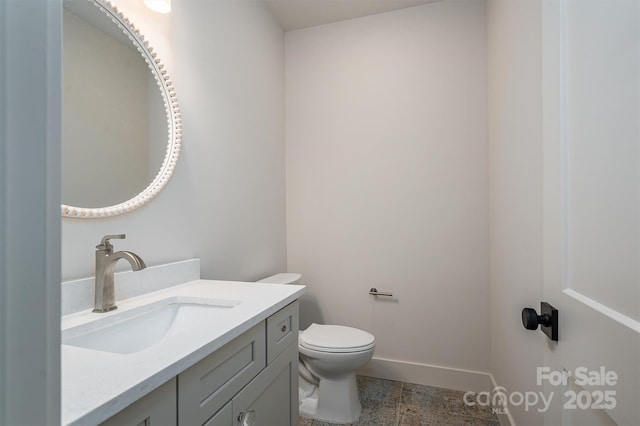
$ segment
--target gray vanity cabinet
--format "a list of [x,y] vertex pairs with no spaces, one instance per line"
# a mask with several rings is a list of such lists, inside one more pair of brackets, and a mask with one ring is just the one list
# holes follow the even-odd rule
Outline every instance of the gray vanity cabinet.
[[220,426],[298,426],[298,302],[295,301],[245,332],[183,372],[176,377],[106,421],[105,426]]
[[297,345],[290,345],[279,357],[255,378],[229,402],[204,424],[204,426],[291,426],[298,425],[298,360]]
[[298,302],[296,301],[272,315],[264,322],[254,327],[178,376],[178,425],[202,426],[292,426],[298,424]]
[[202,426],[229,426],[234,424],[233,415],[233,410],[232,401],[230,401]]
[[195,426],[204,424],[208,419],[228,402],[266,366],[266,341],[265,323],[262,322],[213,353],[182,373],[178,375],[178,424],[183,425]]
[[173,378],[155,390],[101,424],[101,426],[177,426],[176,386],[176,378]]
[[271,364],[237,395],[232,399],[233,419],[238,423],[232,423],[244,426],[261,426],[298,425],[298,358],[297,345],[292,344]]

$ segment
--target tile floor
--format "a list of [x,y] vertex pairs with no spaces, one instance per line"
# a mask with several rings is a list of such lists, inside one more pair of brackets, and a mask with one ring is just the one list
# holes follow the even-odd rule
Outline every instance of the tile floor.
[[[492,413],[491,408],[465,405],[463,401],[464,392],[409,383],[362,376],[357,376],[359,392],[362,407],[362,413],[359,420],[351,425],[387,426],[500,426],[497,417]],[[331,426],[335,424],[300,417],[300,426]]]

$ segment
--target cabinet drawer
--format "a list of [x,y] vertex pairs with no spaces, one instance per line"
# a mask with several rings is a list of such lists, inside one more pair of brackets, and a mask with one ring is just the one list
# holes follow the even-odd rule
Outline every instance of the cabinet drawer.
[[101,424],[101,426],[175,426],[177,421],[176,402],[176,379],[174,378],[121,411]]
[[271,362],[291,344],[298,341],[299,319],[298,301],[295,301],[274,314],[267,319],[267,365]]
[[178,376],[178,423],[184,425],[202,425],[227,403],[233,396],[256,376],[265,366],[265,323],[262,322],[213,353]]

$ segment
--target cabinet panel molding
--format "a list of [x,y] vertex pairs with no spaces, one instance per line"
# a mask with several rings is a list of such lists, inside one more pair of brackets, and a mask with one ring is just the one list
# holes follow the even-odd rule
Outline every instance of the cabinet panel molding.
[[203,426],[229,426],[233,425],[233,417],[232,402],[230,401],[221,409],[213,416],[205,422]]
[[293,343],[298,341],[299,319],[299,314],[298,301],[295,301],[274,314],[267,319],[267,364],[271,363],[273,360]]
[[226,404],[229,400],[258,374],[266,365],[265,323],[262,322],[185,371],[178,376],[178,420],[180,425],[201,425]]

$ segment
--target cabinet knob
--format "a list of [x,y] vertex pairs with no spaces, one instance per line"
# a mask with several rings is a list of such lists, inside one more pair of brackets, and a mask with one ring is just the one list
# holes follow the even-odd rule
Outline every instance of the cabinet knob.
[[254,410],[248,410],[246,413],[242,412],[239,414],[237,419],[239,423],[243,426],[255,426],[256,422],[257,416]]
[[286,333],[287,327],[286,325],[282,325],[281,330],[284,334],[285,331]]

